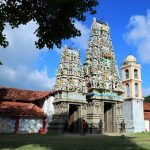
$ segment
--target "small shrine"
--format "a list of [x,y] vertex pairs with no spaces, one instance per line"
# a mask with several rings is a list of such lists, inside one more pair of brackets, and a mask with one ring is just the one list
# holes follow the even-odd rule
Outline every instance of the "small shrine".
[[51,124],[51,129],[58,129],[58,131],[63,132],[63,131],[66,125],[67,127],[68,125],[67,130],[71,132],[80,132],[82,119],[86,119],[86,109],[87,105],[86,96],[87,90],[86,83],[84,78],[84,74],[82,66],[80,59],[80,55],[78,50],[72,49],[68,47],[65,47],[62,52],[62,55],[60,64],[58,69],[56,83],[52,90],[54,91],[54,113],[53,120]]

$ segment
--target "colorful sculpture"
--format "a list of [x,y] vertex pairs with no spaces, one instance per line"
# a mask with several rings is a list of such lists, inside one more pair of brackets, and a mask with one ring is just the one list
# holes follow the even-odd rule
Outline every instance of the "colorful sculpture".
[[[53,88],[55,100],[54,101],[55,112],[55,116],[53,120],[54,128],[60,128],[64,129],[65,124],[66,120],[70,123],[71,127],[70,131],[81,131],[81,124],[82,120],[86,120],[91,126],[90,133],[109,132],[119,132],[120,128],[120,123],[123,119],[122,114],[122,104],[123,100],[122,93],[123,93],[122,86],[117,66],[110,36],[110,30],[109,26],[105,23],[97,21],[94,17],[93,22],[91,29],[91,34],[90,38],[86,52],[86,57],[83,69],[80,59],[79,51],[67,47],[66,46],[62,52],[62,56],[57,75],[56,83]],[[102,122],[102,125],[100,126],[99,122]],[[65,104],[65,107],[61,107]],[[103,130],[101,129],[103,125]]]
[[86,93],[87,91],[87,89],[85,83],[84,75],[82,65],[80,59],[79,51],[77,50],[75,50],[65,47],[63,51],[62,52],[62,56],[61,60],[57,74],[56,84],[55,85],[52,90],[54,91],[58,91],[60,90],[72,92]]

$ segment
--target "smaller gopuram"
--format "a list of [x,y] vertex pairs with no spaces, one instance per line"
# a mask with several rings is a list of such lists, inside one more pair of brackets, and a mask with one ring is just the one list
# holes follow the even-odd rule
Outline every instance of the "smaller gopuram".
[[85,119],[86,117],[87,102],[86,101],[86,93],[87,91],[84,76],[82,65],[80,59],[80,55],[78,50],[70,49],[72,48],[65,47],[62,52],[61,63],[60,61],[59,67],[57,72],[57,76],[56,83],[52,90],[53,90],[54,94],[54,112],[53,119],[50,125],[50,129],[55,129],[59,132],[64,132],[62,131],[67,130],[70,132],[79,132],[81,131],[81,127],[82,119]]

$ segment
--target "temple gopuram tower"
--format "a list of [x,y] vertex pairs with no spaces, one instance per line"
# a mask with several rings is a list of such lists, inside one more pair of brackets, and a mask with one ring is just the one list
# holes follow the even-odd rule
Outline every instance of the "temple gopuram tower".
[[57,72],[57,76],[56,83],[52,90],[53,90],[54,94],[54,114],[52,122],[49,127],[55,129],[59,132],[63,132],[66,127],[64,126],[68,125],[67,129],[68,128],[70,132],[79,132],[81,131],[81,127],[82,119],[86,119],[87,104],[86,99],[86,92],[87,92],[82,65],[80,59],[79,51],[66,47],[65,47],[62,52],[61,63],[60,61],[59,67]]
[[122,96],[123,90],[121,81],[119,77],[118,69],[115,58],[114,51],[112,46],[112,42],[110,36],[110,29],[107,23],[101,22],[103,21],[98,21],[94,17],[91,29],[91,33],[89,41],[87,50],[86,51],[86,57],[84,65],[84,76],[86,80],[86,84],[88,89],[87,99],[88,105],[87,112],[87,116],[86,114],[88,124],[90,124],[92,129],[92,133],[102,132],[106,132],[111,133],[120,131],[120,124],[123,119],[122,108],[123,98]]
[[125,93],[124,94],[124,104],[123,106],[124,118],[126,125],[126,131],[129,132],[141,132],[145,130],[144,127],[144,117],[143,104],[142,89],[141,82],[142,84],[141,75],[141,67],[139,63],[138,65],[136,58],[132,55],[128,55],[125,60],[122,66],[122,84],[124,88]]

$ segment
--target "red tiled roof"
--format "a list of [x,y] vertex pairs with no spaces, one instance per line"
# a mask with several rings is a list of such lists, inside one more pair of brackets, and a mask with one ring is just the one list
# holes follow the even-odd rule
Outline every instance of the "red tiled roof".
[[144,112],[144,119],[146,119],[150,120],[150,112]]
[[150,103],[144,103],[144,111],[150,111]]
[[6,102],[2,101],[4,102],[0,102],[0,115],[13,116],[31,117],[44,117],[46,116],[42,110],[42,109],[37,106],[34,104],[30,103],[14,102]]
[[20,101],[33,101],[45,99],[47,97],[51,94],[51,91],[41,92],[43,91],[38,91],[26,90],[22,90],[14,88],[0,87],[0,102],[1,100],[5,101],[3,100]]

